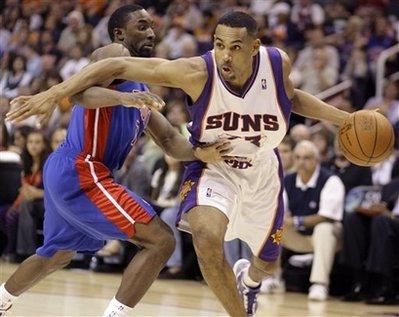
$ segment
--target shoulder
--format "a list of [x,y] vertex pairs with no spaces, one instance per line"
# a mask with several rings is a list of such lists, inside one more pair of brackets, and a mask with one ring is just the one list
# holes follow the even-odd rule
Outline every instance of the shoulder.
[[278,48],[277,49],[280,54],[282,61],[282,65],[284,74],[288,74],[290,73],[292,64],[290,59],[287,53],[284,51]]
[[90,60],[93,62],[103,59],[111,57],[115,57],[130,56],[130,54],[127,48],[126,48],[121,44],[117,43],[113,43],[102,47],[101,47],[95,50],[91,55]]

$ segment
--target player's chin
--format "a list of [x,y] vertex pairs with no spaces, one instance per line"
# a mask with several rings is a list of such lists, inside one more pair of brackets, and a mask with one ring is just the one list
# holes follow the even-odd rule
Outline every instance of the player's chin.
[[141,48],[139,52],[140,53],[140,57],[150,57],[154,56],[154,49],[153,47],[145,46]]

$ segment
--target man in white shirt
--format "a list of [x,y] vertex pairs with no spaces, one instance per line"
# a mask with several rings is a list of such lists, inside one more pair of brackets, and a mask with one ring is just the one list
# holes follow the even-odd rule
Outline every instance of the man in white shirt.
[[302,141],[295,146],[294,157],[297,172],[286,176],[284,181],[286,214],[284,224],[283,246],[287,249],[302,253],[313,253],[313,261],[310,279],[312,285],[309,290],[309,299],[323,301],[327,299],[328,294],[329,276],[334,260],[335,253],[338,248],[338,242],[341,235],[342,227],[340,221],[342,220],[345,191],[344,185],[338,176],[334,175],[328,170],[320,166],[319,152],[316,146],[310,141]]

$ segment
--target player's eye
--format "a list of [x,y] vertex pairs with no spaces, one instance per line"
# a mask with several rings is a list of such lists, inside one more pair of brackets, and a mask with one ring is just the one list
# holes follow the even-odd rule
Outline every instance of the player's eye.
[[238,45],[234,45],[233,48],[233,50],[239,50],[242,48]]
[[139,28],[140,31],[143,31],[147,29],[149,27],[146,25],[140,25]]
[[224,45],[221,43],[216,43],[217,48],[222,49],[224,48]]

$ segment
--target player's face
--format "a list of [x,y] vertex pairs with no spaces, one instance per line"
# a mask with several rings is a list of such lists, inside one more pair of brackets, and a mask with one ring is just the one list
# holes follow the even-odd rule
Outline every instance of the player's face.
[[218,25],[214,35],[214,47],[216,63],[221,76],[227,81],[233,83],[239,82],[244,76],[248,74],[248,70],[252,70],[252,57],[258,53],[260,43],[259,39],[257,39],[248,34],[246,28],[236,28],[223,25]]
[[147,11],[143,10],[138,10],[130,14],[130,19],[127,23],[125,29],[120,29],[123,34],[123,44],[127,47],[129,51],[132,56],[149,57],[153,55],[155,44],[155,34],[153,29],[154,23]]
[[28,153],[33,157],[37,157],[40,156],[43,151],[45,147],[45,145],[43,137],[40,133],[31,133],[30,135],[29,133],[27,140],[27,145],[26,143]]

